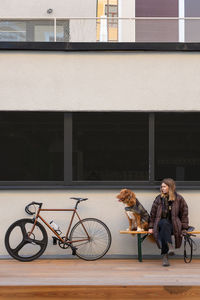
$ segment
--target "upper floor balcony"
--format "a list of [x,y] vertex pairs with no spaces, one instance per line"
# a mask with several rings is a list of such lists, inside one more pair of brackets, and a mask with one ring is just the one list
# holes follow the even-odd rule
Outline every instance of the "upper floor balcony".
[[[93,17],[53,18],[0,18],[0,40],[1,44],[8,45],[12,42],[25,42],[37,43],[41,42],[46,43],[57,43],[61,42],[68,43],[79,43],[84,44],[86,43],[99,44],[98,49],[104,44],[111,45],[112,50],[123,49],[120,45],[125,43],[131,45],[146,45],[147,49],[151,45],[159,44],[162,47],[167,44],[168,46],[173,44],[177,47],[184,44],[191,44],[195,45],[199,44],[197,48],[189,49],[192,50],[199,50],[200,46],[200,17],[143,17],[125,18],[101,16],[103,17]],[[48,49],[48,44],[45,45],[46,49]],[[171,50],[167,49],[162,48],[162,50]]]
[[0,41],[27,42],[109,42],[143,42],[147,43],[152,42],[173,42],[200,43],[200,17],[187,17],[183,18],[173,17],[142,17],[128,18],[108,17],[104,16],[100,18],[92,17],[88,17],[81,18],[77,17],[71,18],[46,18],[30,19],[14,18],[6,19],[0,18]]

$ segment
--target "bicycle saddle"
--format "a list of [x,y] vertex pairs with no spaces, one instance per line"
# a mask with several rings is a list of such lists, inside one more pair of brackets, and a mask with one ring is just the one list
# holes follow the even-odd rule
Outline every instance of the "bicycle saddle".
[[87,198],[82,198],[70,197],[70,199],[73,199],[77,201],[85,201],[89,199]]

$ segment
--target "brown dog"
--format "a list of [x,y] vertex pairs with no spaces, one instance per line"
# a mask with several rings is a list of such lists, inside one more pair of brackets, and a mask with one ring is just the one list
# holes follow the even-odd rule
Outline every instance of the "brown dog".
[[149,215],[142,205],[138,200],[135,195],[131,190],[127,189],[122,189],[118,195],[117,196],[117,197],[121,203],[122,202],[125,206],[125,211],[129,221],[129,228],[126,230],[133,231],[131,230],[143,231],[148,229]]

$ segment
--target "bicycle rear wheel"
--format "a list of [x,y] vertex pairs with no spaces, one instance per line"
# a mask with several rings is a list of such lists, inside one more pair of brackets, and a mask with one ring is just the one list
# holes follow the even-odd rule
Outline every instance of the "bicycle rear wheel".
[[31,219],[20,219],[12,224],[8,229],[5,236],[5,246],[9,254],[14,258],[20,261],[26,262],[31,261],[37,258],[42,255],[46,248],[47,247],[48,239],[47,233],[44,227],[38,222],[36,222],[36,225],[32,234],[28,238],[28,234],[31,230],[35,221]]
[[72,241],[73,246],[77,248],[76,254],[79,258],[90,261],[99,259],[105,255],[109,249],[111,244],[111,235],[110,231],[106,225],[101,221],[97,219],[93,218],[88,218],[82,220],[75,224],[70,233],[69,240]]

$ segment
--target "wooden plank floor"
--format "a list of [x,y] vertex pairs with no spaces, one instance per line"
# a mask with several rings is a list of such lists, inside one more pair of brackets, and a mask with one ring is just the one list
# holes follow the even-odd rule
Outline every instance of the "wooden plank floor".
[[200,260],[194,259],[191,264],[186,264],[181,260],[171,260],[171,267],[161,267],[161,260],[145,260],[141,263],[136,260],[126,259],[103,259],[98,261],[90,262],[77,259],[71,260],[47,260],[43,259],[28,263],[24,263],[12,260],[0,260],[0,299],[46,299],[44,298],[57,299],[64,298],[73,299],[146,299],[148,294],[149,299],[179,299],[200,299]]
[[103,259],[91,262],[78,259],[58,260],[50,260],[43,259],[25,263],[12,260],[0,260],[0,284],[5,286],[14,285],[19,286],[23,284],[23,286],[28,285],[135,285],[200,285],[200,260],[195,259],[189,264],[185,264],[182,259],[174,260],[170,260],[171,266],[169,267],[161,267],[161,260],[145,260],[141,263],[134,259]]
[[27,287],[13,287],[9,289],[5,287],[0,287],[0,300],[11,300],[48,299],[55,300],[59,299],[78,300],[101,300],[105,299],[120,300],[168,300],[200,300],[200,288],[196,286],[192,287],[162,286],[98,286],[43,286],[37,287],[29,286],[31,287],[25,286]]

